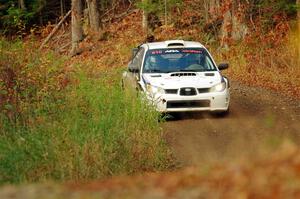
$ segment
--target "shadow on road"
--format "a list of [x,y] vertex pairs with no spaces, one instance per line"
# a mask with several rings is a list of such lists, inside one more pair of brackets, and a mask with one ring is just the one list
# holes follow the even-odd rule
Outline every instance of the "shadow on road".
[[215,119],[226,119],[224,118],[229,117],[234,114],[231,113],[231,112],[227,114],[223,114],[211,112],[172,112],[174,113],[169,113],[164,116],[166,121],[169,122],[173,121],[188,120],[200,120],[208,118]]

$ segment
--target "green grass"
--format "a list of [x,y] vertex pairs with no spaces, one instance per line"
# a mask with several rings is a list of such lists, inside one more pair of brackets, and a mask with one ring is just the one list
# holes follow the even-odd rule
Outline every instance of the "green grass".
[[[133,93],[122,90],[119,83],[121,75],[120,70],[99,71],[99,75],[90,75],[79,65],[71,74],[72,83],[63,89],[56,86],[55,81],[48,81],[42,86],[36,86],[34,94],[29,95],[25,98],[19,98],[19,103],[27,105],[19,107],[17,116],[12,119],[8,110],[0,109],[0,184],[38,182],[48,180],[55,180],[60,181],[97,179],[109,176],[147,171],[164,170],[170,166],[170,153],[163,140],[157,112],[147,105]],[[46,59],[49,66],[53,66],[61,58],[55,55],[46,54],[38,56],[42,59]],[[51,74],[55,74],[62,69],[50,67],[51,72],[42,72],[50,78]],[[40,65],[28,61],[34,71],[40,68]],[[27,93],[33,88],[29,85],[21,91]],[[45,91],[44,85],[54,88]],[[38,73],[37,77],[43,78],[42,74]],[[12,100],[11,106],[16,107]],[[3,50],[9,51],[7,47]],[[18,79],[20,84],[22,79]]]

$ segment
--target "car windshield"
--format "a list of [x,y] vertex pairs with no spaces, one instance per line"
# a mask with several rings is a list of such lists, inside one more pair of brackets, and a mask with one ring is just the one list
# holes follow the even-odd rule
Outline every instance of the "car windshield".
[[183,48],[179,49],[163,49],[149,50],[146,55],[144,63],[143,72],[146,73],[165,73],[176,72],[187,71],[187,72],[191,71],[196,72],[213,71],[217,70],[208,53],[205,49],[201,48]]

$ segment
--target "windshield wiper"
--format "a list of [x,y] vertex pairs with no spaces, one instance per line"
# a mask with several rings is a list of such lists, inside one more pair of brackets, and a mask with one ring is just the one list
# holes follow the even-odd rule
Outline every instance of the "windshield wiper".
[[162,71],[158,69],[150,69],[152,70],[147,70],[147,72],[154,73],[162,73]]
[[[159,69],[152,69],[152,70],[148,70],[147,72],[150,72],[150,73],[171,73],[171,72],[174,72],[174,71],[164,71],[164,70],[159,70]],[[176,71],[175,71],[176,72]]]
[[200,70],[186,69],[187,70],[182,69],[178,71],[185,72],[202,72],[204,70]]

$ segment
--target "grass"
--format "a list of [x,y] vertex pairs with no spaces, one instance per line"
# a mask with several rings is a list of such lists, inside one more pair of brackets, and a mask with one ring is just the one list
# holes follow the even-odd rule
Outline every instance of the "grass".
[[[63,62],[63,58],[50,53],[30,55],[36,58],[34,62],[29,59],[25,60],[20,52],[20,57],[16,56],[14,60],[22,59],[24,65],[31,65],[29,72],[39,71],[42,67],[39,61],[45,61],[50,71],[45,71],[33,73],[35,80],[44,79],[45,83],[37,83],[32,85],[23,86],[21,90],[13,90],[15,94],[27,93],[26,97],[19,97],[17,103],[13,100],[9,101],[6,95],[2,94],[2,99],[6,99],[12,110],[18,109],[18,114],[12,118],[9,110],[1,109],[0,114],[0,184],[38,182],[48,180],[66,181],[71,180],[80,181],[103,178],[109,176],[121,174],[129,174],[137,172],[163,170],[170,166],[170,153],[162,138],[162,133],[158,119],[158,114],[150,107],[146,105],[131,92],[122,90],[120,84],[121,70],[98,71],[98,78],[86,72],[83,65],[74,66],[69,82],[63,89],[52,75],[54,74],[62,76],[62,67],[54,67],[57,62]],[[2,46],[1,53],[10,55],[9,45],[15,46],[16,52],[26,51],[25,46],[6,43]],[[22,73],[21,69],[28,68],[20,65],[21,68],[12,68],[17,76]],[[6,61],[1,62],[1,74],[5,74],[5,63],[17,63]],[[14,79],[18,84],[23,83],[24,78]],[[23,104],[23,105],[16,108],[16,104]],[[45,89],[46,85],[53,88]],[[33,87],[35,91],[31,93]],[[4,108],[7,104],[2,104]],[[6,84],[3,89],[9,85]]]

